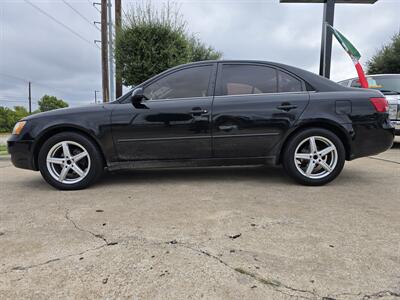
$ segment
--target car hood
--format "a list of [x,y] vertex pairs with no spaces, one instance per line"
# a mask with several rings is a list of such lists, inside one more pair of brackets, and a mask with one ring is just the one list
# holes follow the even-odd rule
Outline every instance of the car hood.
[[106,110],[110,108],[110,104],[95,104],[97,105],[92,104],[92,105],[83,106],[70,108],[65,108],[57,109],[45,112],[37,113],[23,118],[23,120],[30,120],[49,117],[53,117],[71,115],[81,114],[84,115],[88,113],[92,113],[98,111],[102,111]]

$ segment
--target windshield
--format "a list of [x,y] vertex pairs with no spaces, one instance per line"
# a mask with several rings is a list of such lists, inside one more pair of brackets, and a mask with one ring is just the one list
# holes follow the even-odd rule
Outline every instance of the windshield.
[[367,78],[369,86],[369,88],[376,89],[378,89],[383,92],[395,92],[400,93],[400,74],[398,75],[383,76],[369,77]]

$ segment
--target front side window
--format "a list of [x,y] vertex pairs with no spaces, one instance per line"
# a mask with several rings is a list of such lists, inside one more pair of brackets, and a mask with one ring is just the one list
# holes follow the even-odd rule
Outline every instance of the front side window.
[[221,79],[222,95],[234,95],[249,94],[272,93],[277,92],[277,81],[276,70],[273,68],[263,66],[251,65],[223,65],[222,70]]
[[279,92],[299,92],[303,90],[301,81],[290,75],[284,72],[280,71],[278,71],[279,75],[278,74],[279,88]]
[[202,97],[208,96],[207,95],[212,65],[202,66],[188,68],[181,70],[179,70],[156,81],[147,86],[144,90],[144,94],[147,99],[174,99],[179,98]]

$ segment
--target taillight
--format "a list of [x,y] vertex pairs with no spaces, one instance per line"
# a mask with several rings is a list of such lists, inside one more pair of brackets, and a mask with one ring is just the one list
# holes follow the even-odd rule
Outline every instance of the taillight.
[[378,98],[370,98],[371,103],[373,104],[377,112],[379,112],[383,113],[388,112],[389,106],[388,102],[385,97],[380,97]]

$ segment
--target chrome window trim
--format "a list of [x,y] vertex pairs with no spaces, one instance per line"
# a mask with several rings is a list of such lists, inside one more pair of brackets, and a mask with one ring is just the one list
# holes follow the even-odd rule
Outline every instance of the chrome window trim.
[[191,101],[192,100],[196,100],[200,99],[211,98],[211,100],[213,96],[201,96],[199,97],[192,97],[174,98],[156,99],[148,99],[143,101],[143,103],[150,102],[160,102],[167,101],[180,100],[182,99]]
[[248,96],[255,96],[270,95],[274,95],[291,94],[307,94],[311,92],[316,92],[314,91],[300,91],[298,92],[284,92],[268,93],[264,93],[250,94],[246,94],[228,95],[224,95],[214,96],[215,98],[218,97],[231,97]]

